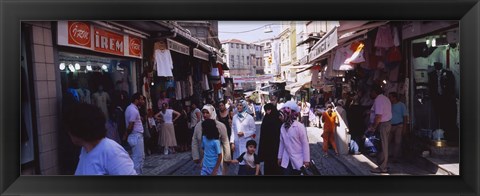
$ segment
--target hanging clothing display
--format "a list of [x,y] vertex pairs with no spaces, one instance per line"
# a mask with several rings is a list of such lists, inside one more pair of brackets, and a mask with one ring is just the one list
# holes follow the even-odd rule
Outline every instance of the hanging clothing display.
[[351,44],[349,49],[352,53],[345,61],[344,63],[347,64],[357,64],[363,62],[365,62],[364,53],[364,43],[360,41],[356,41]]
[[92,98],[93,104],[100,108],[105,117],[105,119],[109,119],[109,114],[107,106],[107,103],[110,102],[110,98],[107,92],[99,91],[94,93],[93,92]]
[[172,57],[169,49],[162,50],[158,49],[154,51],[154,54],[155,62],[157,69],[157,76],[164,77],[172,77],[173,75],[172,71],[173,67],[173,64]]
[[401,64],[398,64],[396,65],[392,68],[390,69],[389,74],[389,81],[392,82],[397,82],[399,78],[399,71],[401,66],[399,65]]
[[209,85],[208,76],[205,74],[203,74],[203,79],[202,86],[203,90],[207,91],[210,90]]
[[374,46],[380,48],[389,48],[394,46],[393,34],[392,33],[390,25],[385,25],[378,27],[378,29]]
[[194,94],[193,87],[193,82],[192,75],[189,75],[188,77],[187,88],[189,92],[189,96],[192,96]]
[[398,31],[398,28],[397,27],[393,27],[392,29],[393,33],[393,43],[395,47],[401,46],[400,45],[400,39]]
[[211,70],[210,75],[215,77],[219,77],[220,76],[219,69],[217,67],[213,67]]
[[147,110],[150,109],[152,109],[153,104],[152,103],[150,93],[150,83],[148,77],[144,77],[143,80],[144,82],[142,86],[142,93],[144,97],[145,95],[145,103]]
[[174,64],[172,72],[173,72],[173,75],[176,81],[184,81],[188,78],[186,77],[191,74],[191,68],[189,60],[191,57],[175,52],[172,53],[173,64]]
[[183,99],[182,94],[180,81],[177,81],[176,83],[175,94],[176,100],[181,100]]
[[77,91],[79,98],[80,102],[83,103],[91,104],[91,94],[89,90],[84,88],[80,88],[75,90]]

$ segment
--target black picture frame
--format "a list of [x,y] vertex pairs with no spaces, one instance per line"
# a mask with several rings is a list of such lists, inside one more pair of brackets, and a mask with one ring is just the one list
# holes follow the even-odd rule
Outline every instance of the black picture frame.
[[[151,0],[83,1],[77,0],[55,1],[9,1],[1,0],[0,5],[0,24],[1,35],[0,48],[1,100],[0,123],[2,127],[0,133],[0,194],[5,195],[108,195],[141,195],[145,194],[166,195],[210,195],[215,194],[234,195],[317,195],[321,194],[334,195],[474,195],[480,194],[479,159],[480,154],[478,118],[479,114],[478,95],[479,86],[480,4],[478,0],[453,1],[449,0],[396,0],[390,1],[372,0],[368,1],[334,0],[317,1],[311,0],[280,1],[272,0],[202,0],[156,1]],[[206,19],[227,20],[460,20],[461,58],[461,147],[460,176],[399,176],[387,177],[383,176],[359,177],[352,176],[286,177],[183,177],[174,176],[168,177],[143,176],[125,177],[103,176],[99,177],[59,176],[20,176],[19,146],[20,108],[20,58],[20,21],[25,20],[202,20]]]

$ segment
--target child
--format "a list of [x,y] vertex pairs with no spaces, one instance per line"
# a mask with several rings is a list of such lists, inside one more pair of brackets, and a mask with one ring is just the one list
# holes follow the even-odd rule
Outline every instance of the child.
[[255,153],[257,144],[255,140],[248,140],[246,144],[247,151],[241,154],[236,160],[232,160],[232,163],[239,163],[239,168],[238,175],[261,175],[260,170],[260,163],[258,158],[256,154]]
[[204,154],[202,164],[201,175],[211,175],[213,176],[218,175],[222,175],[222,169],[220,169],[220,166],[222,158],[221,147],[219,137],[219,133],[215,120],[211,119],[207,119],[202,122],[202,131],[203,129],[202,138],[202,147]]

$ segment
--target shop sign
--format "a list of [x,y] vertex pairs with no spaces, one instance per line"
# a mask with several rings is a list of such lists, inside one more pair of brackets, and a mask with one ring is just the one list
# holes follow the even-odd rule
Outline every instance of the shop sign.
[[167,39],[167,41],[168,49],[182,54],[189,55],[190,55],[190,51],[188,46],[185,45],[170,39]]
[[91,30],[90,25],[84,22],[78,21],[68,21],[68,44],[75,45],[79,47],[83,47],[90,48],[91,42]]
[[194,48],[193,51],[193,56],[200,59],[207,61],[209,61],[209,57],[208,53],[202,51],[198,49]]
[[139,38],[123,33],[105,29],[91,24],[91,23],[79,21],[58,21],[58,45],[74,47],[86,49],[98,52],[122,56],[133,57],[142,59],[143,40]]
[[128,37],[129,43],[128,42],[129,48],[129,55],[132,56],[137,57],[141,57],[142,55],[142,39],[132,36],[129,35]]
[[258,82],[262,83],[266,82],[273,81],[273,75],[261,75],[263,76],[258,76],[240,77],[233,77],[234,83],[245,83]]
[[95,37],[94,50],[97,51],[112,54],[119,55],[123,55],[124,53],[124,36],[110,31],[105,30],[100,28],[94,27],[94,33]]
[[319,41],[313,46],[311,51],[308,56],[308,58],[310,62],[316,59],[329,51],[337,46],[338,44],[337,27],[334,27],[332,30]]

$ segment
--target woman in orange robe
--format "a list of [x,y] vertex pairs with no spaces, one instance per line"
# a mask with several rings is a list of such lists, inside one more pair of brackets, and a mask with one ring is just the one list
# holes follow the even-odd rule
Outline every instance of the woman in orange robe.
[[323,112],[323,113],[321,118],[324,123],[323,128],[323,132],[322,136],[323,140],[323,147],[324,157],[328,156],[327,150],[328,151],[329,144],[331,144],[337,156],[338,152],[334,137],[336,128],[339,124],[339,120],[337,116],[337,113],[333,111],[333,105],[329,104],[327,106],[327,111]]

